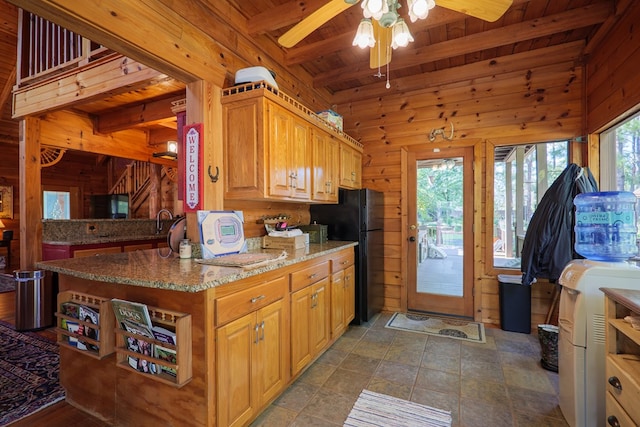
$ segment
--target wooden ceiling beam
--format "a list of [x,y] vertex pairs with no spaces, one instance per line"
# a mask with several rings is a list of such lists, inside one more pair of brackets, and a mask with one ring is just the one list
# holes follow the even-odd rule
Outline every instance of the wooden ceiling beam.
[[421,90],[427,87],[436,87],[450,85],[456,82],[468,82],[473,85],[480,79],[498,75],[503,75],[524,69],[548,66],[566,61],[578,62],[585,44],[583,40],[572,42],[506,56],[498,58],[494,58],[452,68],[445,69],[424,74],[418,74],[391,80],[392,90],[385,89],[385,85],[378,82],[352,89],[336,92],[333,99],[334,103],[340,105],[348,104],[358,109],[358,102],[370,102],[370,100],[389,96],[390,92],[396,93],[404,93]]
[[99,115],[96,120],[96,131],[103,134],[151,124],[164,122],[168,119],[175,119],[175,114],[171,111],[172,102],[184,99],[185,95],[183,92],[182,94],[162,99],[118,109],[114,111]]
[[208,80],[222,87],[227,71],[225,55],[226,51],[213,39],[202,30],[193,25],[161,0],[132,1],[124,2],[120,0],[103,0],[99,2],[70,0],[8,0],[9,2],[95,41],[186,83],[201,80]]
[[[404,49],[401,55],[395,55],[389,65],[391,70],[399,70],[422,64],[493,48],[500,46],[551,35],[602,23],[614,12],[612,2],[601,2],[563,12],[556,14],[454,39],[417,49]],[[332,70],[326,73],[317,75],[314,79],[314,86],[320,87],[333,83],[365,78],[371,76],[371,70],[368,61],[358,64]]]
[[327,3],[327,0],[309,0],[305,1],[295,0],[268,9],[252,17],[247,20],[247,28],[250,36],[254,36],[277,30],[291,25],[296,24]]

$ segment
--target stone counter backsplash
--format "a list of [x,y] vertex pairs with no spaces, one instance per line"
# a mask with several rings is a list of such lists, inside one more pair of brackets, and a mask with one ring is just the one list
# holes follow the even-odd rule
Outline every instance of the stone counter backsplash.
[[[56,242],[87,241],[92,239],[103,240],[106,238],[117,238],[156,235],[156,219],[133,219],[129,220],[121,219],[73,219],[71,220],[42,220],[43,227],[42,242]],[[166,236],[171,226],[176,220],[163,219],[161,222],[163,226],[163,231],[157,236],[161,237]]]

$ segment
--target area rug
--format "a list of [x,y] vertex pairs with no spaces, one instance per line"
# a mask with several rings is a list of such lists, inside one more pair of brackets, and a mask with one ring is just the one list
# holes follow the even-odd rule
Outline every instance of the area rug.
[[363,390],[356,401],[348,417],[344,423],[344,427],[451,427],[452,419],[451,412],[438,409],[367,390]]
[[0,293],[15,291],[15,280],[13,276],[6,274],[4,274],[0,273]]
[[396,312],[386,324],[386,328],[415,332],[432,335],[446,336],[452,338],[482,343],[487,342],[483,323],[468,321],[461,319],[410,313],[400,313]]
[[22,333],[15,331],[10,324],[0,321],[0,426],[4,426],[40,410],[63,399],[65,395],[63,388],[59,385],[59,357],[57,344],[32,332]]

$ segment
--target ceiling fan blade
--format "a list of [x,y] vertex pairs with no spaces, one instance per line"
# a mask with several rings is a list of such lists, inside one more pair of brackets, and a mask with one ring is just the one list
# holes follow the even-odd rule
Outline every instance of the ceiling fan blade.
[[384,66],[391,61],[391,54],[392,50],[391,45],[391,40],[392,28],[382,28],[376,20],[372,20],[375,40],[376,38],[376,43],[374,47],[370,48],[370,68],[373,69]]
[[330,0],[330,1],[309,15],[285,33],[278,39],[278,43],[282,46],[287,48],[291,48],[325,23],[345,10],[357,3],[357,1],[350,4],[342,0]]
[[512,4],[513,0],[437,0],[436,3],[439,6],[475,17],[490,22],[494,22],[502,16]]

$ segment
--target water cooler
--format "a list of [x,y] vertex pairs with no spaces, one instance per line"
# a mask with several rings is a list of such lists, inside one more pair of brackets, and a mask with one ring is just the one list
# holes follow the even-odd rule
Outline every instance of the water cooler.
[[637,253],[636,232],[636,196],[628,192],[581,193],[573,200],[576,207],[575,250],[587,259],[573,260],[564,269],[558,281],[562,288],[560,300],[558,348],[559,402],[562,413],[571,427],[599,427],[605,425],[605,395],[606,387],[605,360],[606,356],[605,339],[605,297],[600,288],[640,289],[640,268],[625,261]]
[[625,262],[607,262],[588,260],[573,260],[565,267],[559,280],[563,290],[560,298],[558,350],[559,390],[560,408],[568,424],[573,427],[599,427],[605,425],[605,359],[606,355],[605,340],[605,296],[599,289],[603,287],[626,289],[640,289],[640,268]]

